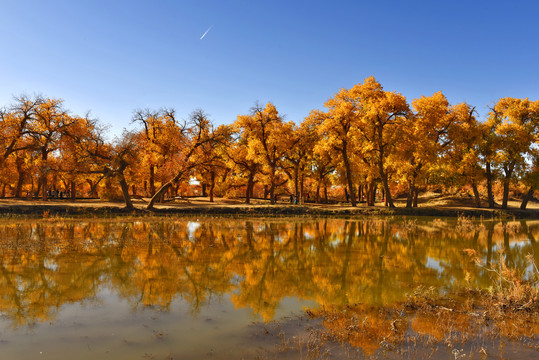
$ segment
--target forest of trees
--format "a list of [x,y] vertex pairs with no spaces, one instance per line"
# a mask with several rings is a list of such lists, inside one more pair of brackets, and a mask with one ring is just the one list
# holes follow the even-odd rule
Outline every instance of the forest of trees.
[[418,195],[426,190],[471,193],[477,206],[507,208],[510,195],[522,199],[521,208],[526,208],[538,184],[538,159],[539,101],[504,97],[491,107],[486,119],[479,120],[474,107],[465,103],[451,104],[441,92],[415,99],[409,104],[401,93],[385,91],[372,76],[349,89],[341,89],[325,103],[323,110],[313,110],[301,123],[285,122],[274,104],[257,105],[228,125],[214,126],[203,110],[196,110],[186,119],[178,119],[174,109],[135,110],[132,120],[133,128],[112,140],[106,138],[107,127],[94,119],[71,114],[64,106],[62,100],[35,96],[19,96],[0,110],[0,197],[37,197],[45,200],[51,196],[72,198],[97,197],[107,200],[123,200],[128,208],[133,207],[132,198],[148,198],[147,209],[166,199],[193,194],[193,179],[198,180],[197,188],[201,196],[243,198],[247,204],[254,198],[268,199],[272,204],[278,199],[293,197],[300,203],[307,201],[321,202],[350,200],[352,207],[363,201],[369,206],[375,205],[376,195],[392,208],[396,197],[406,197],[406,207],[417,207]]

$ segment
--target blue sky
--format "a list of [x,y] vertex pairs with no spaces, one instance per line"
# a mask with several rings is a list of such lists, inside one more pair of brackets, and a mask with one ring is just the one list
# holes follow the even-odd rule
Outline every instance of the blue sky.
[[[217,124],[233,122],[238,114],[246,114],[256,101],[272,101],[287,120],[301,122],[311,109],[318,108],[341,87],[349,88],[373,74],[386,90],[395,90],[405,95],[410,103],[414,98],[441,90],[454,103],[465,101],[477,107],[482,116],[498,98],[507,96],[539,99],[539,2],[531,1],[274,1],[163,1],[53,1],[1,0],[0,8],[0,106],[11,104],[13,95],[38,93],[64,99],[66,107],[76,114],[84,115],[88,111],[110,127],[111,136],[133,126],[130,122],[134,108],[174,107],[183,119],[196,108],[203,108]],[[201,36],[211,26],[209,33],[200,41]]]

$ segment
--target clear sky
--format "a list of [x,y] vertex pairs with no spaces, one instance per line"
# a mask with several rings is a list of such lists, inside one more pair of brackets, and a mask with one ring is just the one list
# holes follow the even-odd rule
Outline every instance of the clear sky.
[[119,134],[123,128],[133,128],[130,122],[134,108],[174,107],[183,119],[196,108],[203,108],[217,124],[233,122],[238,114],[247,114],[255,102],[272,101],[287,120],[301,122],[311,109],[318,108],[341,87],[348,88],[372,75],[388,90],[401,92],[411,102],[414,98],[441,90],[452,103],[465,101],[477,107],[482,116],[498,98],[507,96],[539,99],[539,1],[314,1],[200,0],[194,1],[0,0],[0,106],[11,104],[13,95],[36,93],[64,99],[66,107],[74,113],[83,115],[90,110],[92,116],[111,126],[111,134]]

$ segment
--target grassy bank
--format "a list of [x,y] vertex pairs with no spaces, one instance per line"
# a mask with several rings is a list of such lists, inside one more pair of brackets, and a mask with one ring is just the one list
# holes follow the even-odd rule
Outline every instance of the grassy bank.
[[[496,358],[521,359],[537,358],[539,354],[539,271],[530,257],[530,265],[534,268],[533,273],[525,279],[517,272],[502,265],[496,268],[479,264],[492,274],[492,287],[486,290],[468,289],[441,297],[431,288],[417,287],[405,302],[391,306],[381,307],[362,304],[351,304],[344,307],[327,306],[306,310],[304,315],[294,319],[262,325],[265,336],[275,338],[276,348],[267,350],[266,358],[293,358],[293,354],[299,354],[306,359],[478,359]],[[471,253],[472,260],[478,260]]]

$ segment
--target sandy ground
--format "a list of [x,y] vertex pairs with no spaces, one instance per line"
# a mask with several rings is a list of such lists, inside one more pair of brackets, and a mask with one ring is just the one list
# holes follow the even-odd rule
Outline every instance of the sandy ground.
[[[396,209],[386,208],[383,203],[379,202],[373,207],[368,207],[364,202],[355,207],[345,203],[329,204],[319,204],[309,203],[302,205],[292,205],[287,201],[280,201],[275,205],[271,205],[268,200],[260,199],[252,199],[251,204],[245,204],[242,199],[235,199],[215,198],[215,202],[210,202],[208,197],[200,197],[184,199],[177,199],[156,205],[153,211],[145,210],[150,198],[133,199],[135,210],[127,210],[122,202],[105,202],[98,199],[79,199],[75,201],[64,199],[50,199],[46,201],[34,199],[0,199],[0,215],[9,216],[19,215],[36,217],[61,216],[97,216],[132,215],[136,216],[159,215],[202,215],[253,216],[257,217],[278,216],[332,216],[381,215],[453,217],[459,216],[492,218],[496,217],[539,218],[539,203],[533,201],[528,204],[528,209],[524,211],[520,210],[520,201],[514,199],[510,201],[508,210],[500,210],[499,203],[496,209],[478,208],[474,206],[473,198],[460,196],[450,196],[433,193],[428,193],[420,195],[418,208],[405,208],[405,199],[399,199],[395,201]],[[486,206],[486,201],[482,200],[482,206]]]
[[[259,206],[270,205],[269,200],[259,199],[252,199],[250,204],[245,204],[243,199],[214,198],[214,202],[210,202],[209,197],[195,197],[191,198],[179,199],[155,205],[158,208],[210,207],[215,206],[232,208],[255,207]],[[53,206],[57,205],[62,206],[87,207],[97,208],[102,207],[124,207],[124,202],[112,202],[102,201],[98,199],[77,199],[75,202],[67,199],[50,199],[46,201],[34,199],[22,199],[6,198],[0,200],[0,206]],[[418,207],[425,208],[466,209],[476,209],[473,198],[469,197],[444,195],[433,193],[426,193],[419,196]],[[354,209],[349,203],[323,204],[305,203],[304,206],[320,209],[336,210],[343,209]],[[141,209],[145,208],[150,199],[148,198],[132,199],[136,208]],[[521,200],[516,199],[511,199],[508,203],[509,209],[520,209]],[[393,201],[398,208],[404,208],[407,200],[400,198]],[[539,202],[531,201],[528,204],[527,209],[534,210],[539,210]],[[291,206],[290,202],[279,200],[276,205],[285,206]],[[374,208],[386,208],[382,202],[377,202]],[[486,207],[487,203],[486,199],[481,199],[482,210]],[[364,203],[360,203],[357,208],[370,208]],[[497,201],[497,208],[500,208],[500,201]]]

